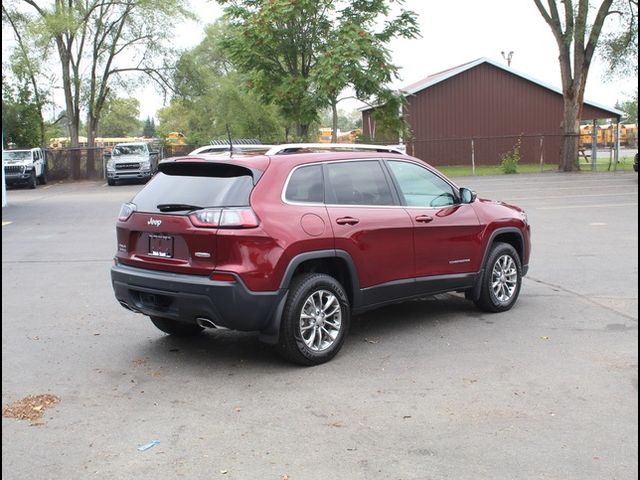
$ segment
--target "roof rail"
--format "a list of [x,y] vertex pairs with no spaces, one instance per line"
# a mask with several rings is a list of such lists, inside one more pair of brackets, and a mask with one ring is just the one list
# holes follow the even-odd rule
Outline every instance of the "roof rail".
[[406,153],[396,146],[392,146],[365,144],[333,143],[292,143],[290,144],[283,144],[274,146],[265,153],[266,156],[299,153],[304,153],[328,151],[372,151],[402,154]]

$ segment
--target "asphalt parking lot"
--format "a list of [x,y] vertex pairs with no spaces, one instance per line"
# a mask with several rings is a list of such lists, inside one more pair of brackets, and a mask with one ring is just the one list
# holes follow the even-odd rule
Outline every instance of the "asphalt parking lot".
[[[141,185],[106,187],[100,182],[82,182],[8,191],[9,206],[2,210],[2,406],[31,394],[55,394],[62,399],[37,423],[2,418],[2,474],[9,479],[169,479],[434,479],[637,479],[638,470],[638,176],[632,172],[592,174],[545,174],[455,179],[486,197],[509,201],[526,208],[533,227],[532,261],[517,306],[507,313],[482,314],[459,295],[445,295],[389,307],[358,317],[340,354],[331,363],[306,369],[284,363],[253,334],[216,331],[191,340],[172,339],[155,329],[145,317],[124,310],[113,298],[109,274],[116,243],[114,223],[120,204],[130,199]],[[161,442],[145,452],[136,448],[153,440]]]

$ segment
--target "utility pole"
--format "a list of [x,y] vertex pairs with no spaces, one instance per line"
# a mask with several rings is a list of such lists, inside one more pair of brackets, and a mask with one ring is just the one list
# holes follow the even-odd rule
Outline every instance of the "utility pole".
[[501,52],[503,58],[507,61],[509,68],[511,64],[511,63],[514,53],[513,51],[509,51],[508,55],[507,53],[506,55],[504,51]]

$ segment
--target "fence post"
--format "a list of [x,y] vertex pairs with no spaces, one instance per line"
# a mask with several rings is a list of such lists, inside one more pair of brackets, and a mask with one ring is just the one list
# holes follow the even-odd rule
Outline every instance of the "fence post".
[[544,136],[540,136],[540,171],[543,172],[544,160],[544,146],[543,144],[544,140]]
[[474,140],[475,139],[471,138],[471,155],[472,171],[472,175],[475,176],[475,155]]
[[620,134],[620,123],[619,119],[616,123],[615,134],[614,133],[615,150],[614,159],[615,157],[614,166],[614,172],[617,171],[617,167],[619,160],[620,137],[619,132]]
[[595,119],[593,120],[592,139],[591,159],[592,167],[593,172],[597,171],[597,131],[598,127]]

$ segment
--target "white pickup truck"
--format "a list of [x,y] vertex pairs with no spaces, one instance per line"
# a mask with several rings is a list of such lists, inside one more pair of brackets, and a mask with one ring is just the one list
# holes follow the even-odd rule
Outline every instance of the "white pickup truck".
[[148,181],[157,170],[158,160],[158,152],[151,150],[146,142],[135,142],[133,143],[119,143],[112,149],[110,158],[106,164],[106,176],[109,185],[116,185],[117,181],[122,180],[137,180]]
[[26,185],[30,188],[35,189],[38,183],[45,184],[47,180],[46,176],[47,164],[45,152],[40,148],[34,148],[30,149],[25,149],[3,150],[2,154],[6,185],[17,185],[21,184]]

